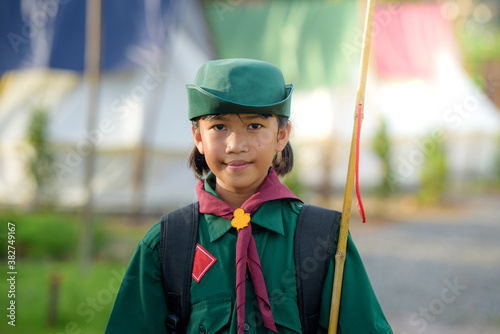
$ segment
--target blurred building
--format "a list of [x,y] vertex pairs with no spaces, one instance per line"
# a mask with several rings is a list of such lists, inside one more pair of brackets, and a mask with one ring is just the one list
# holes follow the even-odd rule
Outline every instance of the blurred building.
[[[97,149],[96,167],[92,185],[96,205],[103,210],[134,211],[164,211],[196,200],[194,189],[196,181],[187,166],[187,160],[192,144],[184,84],[192,81],[198,67],[207,60],[214,58],[244,57],[269,61],[282,68],[287,82],[293,82],[296,88],[292,101],[292,144],[296,152],[296,169],[301,181],[309,188],[328,192],[343,192],[351,137],[361,48],[364,10],[351,1],[336,2],[272,1],[264,2],[210,1],[145,1],[143,7],[132,1],[129,9],[119,1],[107,1],[106,6],[116,5],[120,10],[103,9],[103,55],[97,125],[89,132],[86,126],[86,84],[82,79],[83,49],[66,57],[57,50],[65,50],[61,31],[79,19],[83,30],[82,8],[70,8],[71,4],[59,5],[58,10],[43,9],[38,2],[23,1],[17,21],[7,17],[0,19],[2,31],[12,32],[25,39],[15,39],[1,45],[0,70],[19,69],[3,75],[0,87],[0,203],[22,205],[28,203],[33,195],[33,186],[23,167],[30,150],[26,142],[26,129],[31,111],[42,105],[50,112],[48,138],[54,150],[57,176],[51,185],[59,206],[77,207],[84,203],[87,189],[82,181],[86,144],[93,141]],[[441,3],[378,3],[374,18],[371,59],[361,143],[360,184],[367,189],[378,183],[383,173],[381,163],[371,148],[372,140],[382,119],[386,121],[393,146],[393,182],[403,189],[412,189],[418,186],[419,169],[436,142],[445,143],[452,178],[459,183],[463,180],[489,177],[494,173],[496,137],[500,132],[500,115],[497,108],[463,70],[461,54]],[[39,13],[45,13],[46,23],[34,31]],[[31,28],[24,27],[22,17],[32,18]],[[39,70],[40,66],[70,70]],[[77,66],[68,65],[68,58],[75,59]],[[115,45],[113,32],[122,37]],[[137,29],[127,30],[129,21]],[[25,54],[14,52],[28,47]],[[492,81],[493,91],[500,90]]]

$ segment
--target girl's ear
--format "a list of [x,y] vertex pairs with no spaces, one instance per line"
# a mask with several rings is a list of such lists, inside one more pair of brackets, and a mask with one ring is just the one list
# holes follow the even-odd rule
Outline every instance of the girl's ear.
[[200,154],[204,154],[204,150],[203,145],[201,134],[199,130],[197,131],[193,125],[191,128],[195,145],[200,153]]
[[287,144],[288,143],[291,130],[291,123],[287,121],[287,127],[285,128],[278,128],[277,145],[275,151],[278,152],[284,151],[283,150]]

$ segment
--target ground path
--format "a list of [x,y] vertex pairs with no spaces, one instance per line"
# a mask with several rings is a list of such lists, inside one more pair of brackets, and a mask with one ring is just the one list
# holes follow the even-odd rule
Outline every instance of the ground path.
[[478,197],[454,199],[444,213],[427,214],[419,212],[385,224],[362,224],[355,221],[351,222],[351,233],[365,264],[375,290],[395,334],[412,334],[416,333],[437,334],[500,334],[500,195],[476,196]]

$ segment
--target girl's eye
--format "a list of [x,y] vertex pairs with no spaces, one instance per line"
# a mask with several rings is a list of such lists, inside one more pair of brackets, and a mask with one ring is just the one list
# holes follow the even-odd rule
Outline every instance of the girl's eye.
[[263,126],[260,124],[254,123],[249,125],[249,129],[254,130],[260,129]]
[[214,125],[213,128],[216,130],[221,131],[225,129],[225,126],[221,124],[216,124],[218,125]]

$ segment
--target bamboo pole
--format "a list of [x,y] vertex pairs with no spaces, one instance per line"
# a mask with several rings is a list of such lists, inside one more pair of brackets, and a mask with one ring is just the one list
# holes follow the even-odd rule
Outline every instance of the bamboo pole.
[[351,146],[346,184],[340,228],[337,247],[337,251],[335,257],[335,268],[328,333],[331,334],[336,334],[337,330],[341,295],[345,258],[346,260],[346,249],[351,212],[351,208],[355,179],[356,156],[357,136],[358,122],[361,127],[363,117],[364,99],[368,66],[370,45],[371,41],[371,30],[373,22],[374,4],[376,0],[368,0],[364,25],[363,44],[361,54],[361,61],[356,102],[355,109],[354,125]]

